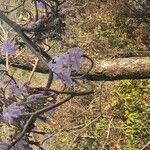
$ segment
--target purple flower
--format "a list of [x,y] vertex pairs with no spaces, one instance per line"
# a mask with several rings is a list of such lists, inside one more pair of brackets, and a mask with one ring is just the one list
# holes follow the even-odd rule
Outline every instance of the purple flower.
[[81,63],[82,63],[83,59],[82,58],[82,54],[83,56],[81,49],[79,47],[76,47],[72,48],[68,50],[69,56],[68,63],[71,67],[72,68],[76,70],[77,71],[79,71]]
[[18,97],[22,95],[22,93],[18,86],[16,84],[13,80],[9,80],[8,83],[7,90],[8,88],[8,94],[10,97],[17,96]]
[[53,59],[49,62],[49,66],[52,70],[52,71],[56,72],[60,72],[63,66],[63,64],[61,60],[60,56],[57,56],[53,57]]
[[10,145],[11,144],[9,144],[5,142],[0,142],[0,150],[8,150]]
[[65,84],[69,86],[73,84],[73,82],[71,78],[71,74],[70,71],[69,72],[66,68],[62,68],[61,72],[57,73],[58,78],[63,80]]
[[4,122],[9,123],[9,124],[13,123],[13,119],[16,118],[20,117],[18,116],[22,114],[22,111],[24,107],[22,106],[18,106],[17,107],[16,102],[13,103],[3,110],[2,115]]
[[9,148],[10,144],[6,142],[0,142],[0,150],[28,150],[28,143],[25,139],[24,137],[18,141],[15,146],[15,148],[13,147]]
[[38,123],[43,123],[43,120],[38,118],[37,117],[35,122]]
[[8,40],[4,40],[0,46],[2,56],[3,55],[15,55],[16,51],[16,48],[14,42],[11,42],[13,41],[6,39]]
[[73,82],[71,78],[71,70],[74,70],[79,71],[81,63],[82,63],[82,53],[80,48],[79,47],[75,47],[70,49],[69,48],[68,52],[64,53],[54,57],[53,58],[49,63],[49,68],[53,70],[52,71],[56,74],[54,74],[54,79],[59,79],[63,80],[66,85],[68,85],[68,86],[73,84]]
[[42,2],[38,1],[36,1],[37,8],[42,9],[44,8],[44,4]]
[[35,94],[31,95],[27,97],[27,101],[34,102],[34,101],[37,102],[37,100],[40,100],[44,98],[45,96],[42,94]]
[[53,75],[55,75],[54,78],[56,79],[60,79],[64,81],[66,85],[70,85],[72,84],[72,80],[70,75],[71,75],[69,68],[69,66],[67,66],[67,60],[66,62],[68,55],[64,56],[66,55],[61,54],[61,55],[55,57],[49,62],[49,66],[55,74]]
[[26,138],[22,138],[22,139],[18,141],[15,147],[16,149],[21,150],[28,150],[28,142],[24,139]]

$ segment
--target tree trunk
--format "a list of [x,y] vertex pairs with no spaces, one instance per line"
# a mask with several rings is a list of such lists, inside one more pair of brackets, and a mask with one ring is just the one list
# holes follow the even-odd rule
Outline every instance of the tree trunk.
[[[120,58],[108,59],[96,60],[95,63],[95,67],[94,67],[92,72],[84,77],[85,79],[95,81],[103,81],[101,80],[110,81],[116,80],[133,79],[149,79],[150,77],[150,58],[148,57],[133,57],[129,58]],[[32,70],[35,58],[33,55],[20,55],[19,57],[15,58],[11,57],[9,58],[10,64],[11,66],[27,70],[31,71]],[[49,71],[47,66],[46,66],[41,62],[39,62],[36,69],[36,72],[38,72],[47,74],[48,72]],[[5,64],[5,57],[1,56],[0,57],[0,64]],[[73,76],[78,75],[82,75],[82,73],[77,73],[79,74],[73,74]]]

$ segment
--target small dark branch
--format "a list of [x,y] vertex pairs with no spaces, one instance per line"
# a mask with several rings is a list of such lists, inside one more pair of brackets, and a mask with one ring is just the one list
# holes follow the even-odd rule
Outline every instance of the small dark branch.
[[24,6],[24,5],[26,1],[27,0],[23,0],[23,2],[21,4],[14,8],[8,11],[1,11],[5,13],[10,13],[18,9],[22,6]]
[[53,73],[50,69],[49,71],[49,75],[47,83],[46,88],[49,89],[53,79]]
[[35,17],[36,21],[37,21],[39,17],[38,18],[38,13],[37,2],[38,1],[34,0],[35,10],[36,13]]
[[12,80],[13,80],[15,84],[17,84],[14,78],[12,77],[14,76],[9,75],[8,71],[4,70],[0,70],[0,72],[2,72]]
[[54,134],[51,135],[45,138],[44,139],[41,143],[40,145],[42,145],[49,139],[55,136]]
[[55,91],[55,93],[62,94],[67,94],[68,96],[63,100],[57,103],[52,105],[50,104],[49,106],[42,108],[42,109],[32,113],[28,113],[20,115],[20,117],[29,116],[34,115],[39,116],[39,115],[51,110],[58,107],[72,99],[73,97],[78,96],[82,96],[94,93],[92,91],[78,92],[64,92],[52,90],[50,91]]
[[31,115],[29,119],[26,123],[24,127],[22,132],[20,134],[15,140],[16,141],[12,142],[9,148],[13,147],[25,134],[27,132],[30,125],[33,121],[35,119],[35,115]]
[[[32,27],[30,28],[24,28],[23,26],[22,30],[23,32],[32,33],[33,32],[38,33],[49,32],[53,31],[56,27],[57,25],[60,26],[60,24],[55,24],[54,21],[55,20],[52,21],[46,24],[48,25],[44,27],[44,26],[41,27],[37,29]],[[61,26],[63,25],[62,23]]]
[[51,8],[51,7],[48,3],[43,0],[40,0],[45,6]]
[[20,35],[20,36],[26,44],[31,50],[43,63],[47,65],[47,64],[51,59],[51,57],[39,47],[33,43],[27,35],[22,32],[18,34]]
[[49,64],[47,64],[51,58],[50,56],[39,47],[33,43],[30,39],[26,34],[22,32],[21,27],[14,22],[4,15],[2,11],[0,11],[0,19],[1,19],[6,23],[13,29],[14,29],[15,32],[18,33],[18,34],[22,39],[24,42],[37,57],[47,66]]
[[53,105],[48,106],[40,110],[33,113],[35,116],[41,115],[42,114],[53,109],[58,107],[67,102],[75,96],[69,95],[65,98],[65,99],[60,102],[57,103]]
[[90,67],[89,68],[85,73],[80,76],[72,77],[74,79],[81,79],[85,77],[85,76],[89,74],[94,66],[94,62],[91,58],[86,55],[84,55],[81,57],[88,59],[91,63]]
[[26,123],[24,127],[22,132],[20,134],[15,140],[15,141],[12,142],[9,148],[13,147],[28,131],[28,129],[31,127],[29,126],[35,122],[35,118],[41,114],[43,114],[43,113],[53,109],[57,107],[70,100],[70,99],[74,96],[70,95],[62,101],[56,104],[51,106],[51,105],[44,108],[31,114],[32,113],[28,114],[29,117],[30,115],[30,117]]
[[37,131],[33,130],[30,132],[42,135],[45,135],[46,133],[47,132]]

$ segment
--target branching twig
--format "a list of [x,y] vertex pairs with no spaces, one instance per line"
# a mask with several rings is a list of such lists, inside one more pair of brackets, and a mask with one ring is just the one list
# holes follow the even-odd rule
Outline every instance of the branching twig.
[[31,81],[32,78],[36,68],[38,64],[39,60],[37,57],[35,60],[35,65],[34,63],[33,68],[29,77],[29,81]]
[[14,29],[17,34],[18,32],[18,34],[22,39],[25,43],[36,56],[47,66],[48,66],[47,61],[48,63],[51,58],[50,56],[39,47],[32,42],[28,36],[24,33],[22,31],[21,27],[13,21],[11,20],[3,14],[3,13],[0,9],[0,19],[1,19],[6,23],[13,29]]
[[31,115],[29,119],[26,123],[24,127],[22,132],[20,134],[15,140],[15,141],[11,143],[9,148],[11,148],[13,146],[24,136],[28,129],[31,123],[32,122],[33,122],[34,117],[35,119],[35,115]]
[[24,5],[26,1],[27,0],[23,0],[23,2],[21,4],[14,8],[8,11],[2,11],[5,13],[10,13],[16,10],[22,6],[24,6]]

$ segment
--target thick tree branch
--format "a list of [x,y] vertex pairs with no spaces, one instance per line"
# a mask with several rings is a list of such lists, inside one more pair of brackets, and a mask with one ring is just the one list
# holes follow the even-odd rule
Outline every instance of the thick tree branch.
[[[130,58],[125,58],[109,59],[99,60],[95,61],[95,69],[93,69],[97,71],[93,71],[93,73],[88,74],[83,78],[85,79],[95,81],[103,81],[101,80],[110,81],[116,80],[131,79],[149,79],[150,77],[150,58],[148,57],[132,57]],[[23,69],[25,69],[31,71],[33,67],[32,64],[34,64],[34,59],[36,58],[32,55],[28,56],[24,55],[19,55],[21,56],[14,59],[14,57],[10,58],[10,65],[16,67]],[[49,71],[47,67],[42,63],[43,62],[39,63],[36,69],[36,73],[37,72],[48,74]],[[0,64],[5,64],[5,57],[1,56],[0,57]],[[77,75],[83,75],[81,74],[74,74]]]
[[[44,51],[33,42],[22,30],[20,26],[13,21],[9,19],[6,15],[5,16],[1,10],[0,11],[0,19],[10,26],[22,39],[23,41],[32,52],[33,53],[44,63],[48,70],[48,63],[51,59],[51,57]],[[50,86],[53,76],[53,74],[51,70],[49,68],[49,84]]]
[[28,36],[24,33],[23,32],[21,27],[13,21],[8,18],[8,17],[4,15],[2,11],[0,9],[0,19],[10,26],[22,39],[23,41],[34,54],[44,63],[45,63],[46,66],[47,64],[47,63],[51,58],[50,56],[39,47],[30,40]]
[[148,57],[135,57],[133,58],[121,58],[115,59],[99,60],[97,63],[96,68],[96,72],[90,76],[91,75],[87,75],[86,78],[92,80],[96,81],[105,80],[113,81],[114,80],[134,79],[149,79],[150,77],[150,58]]

